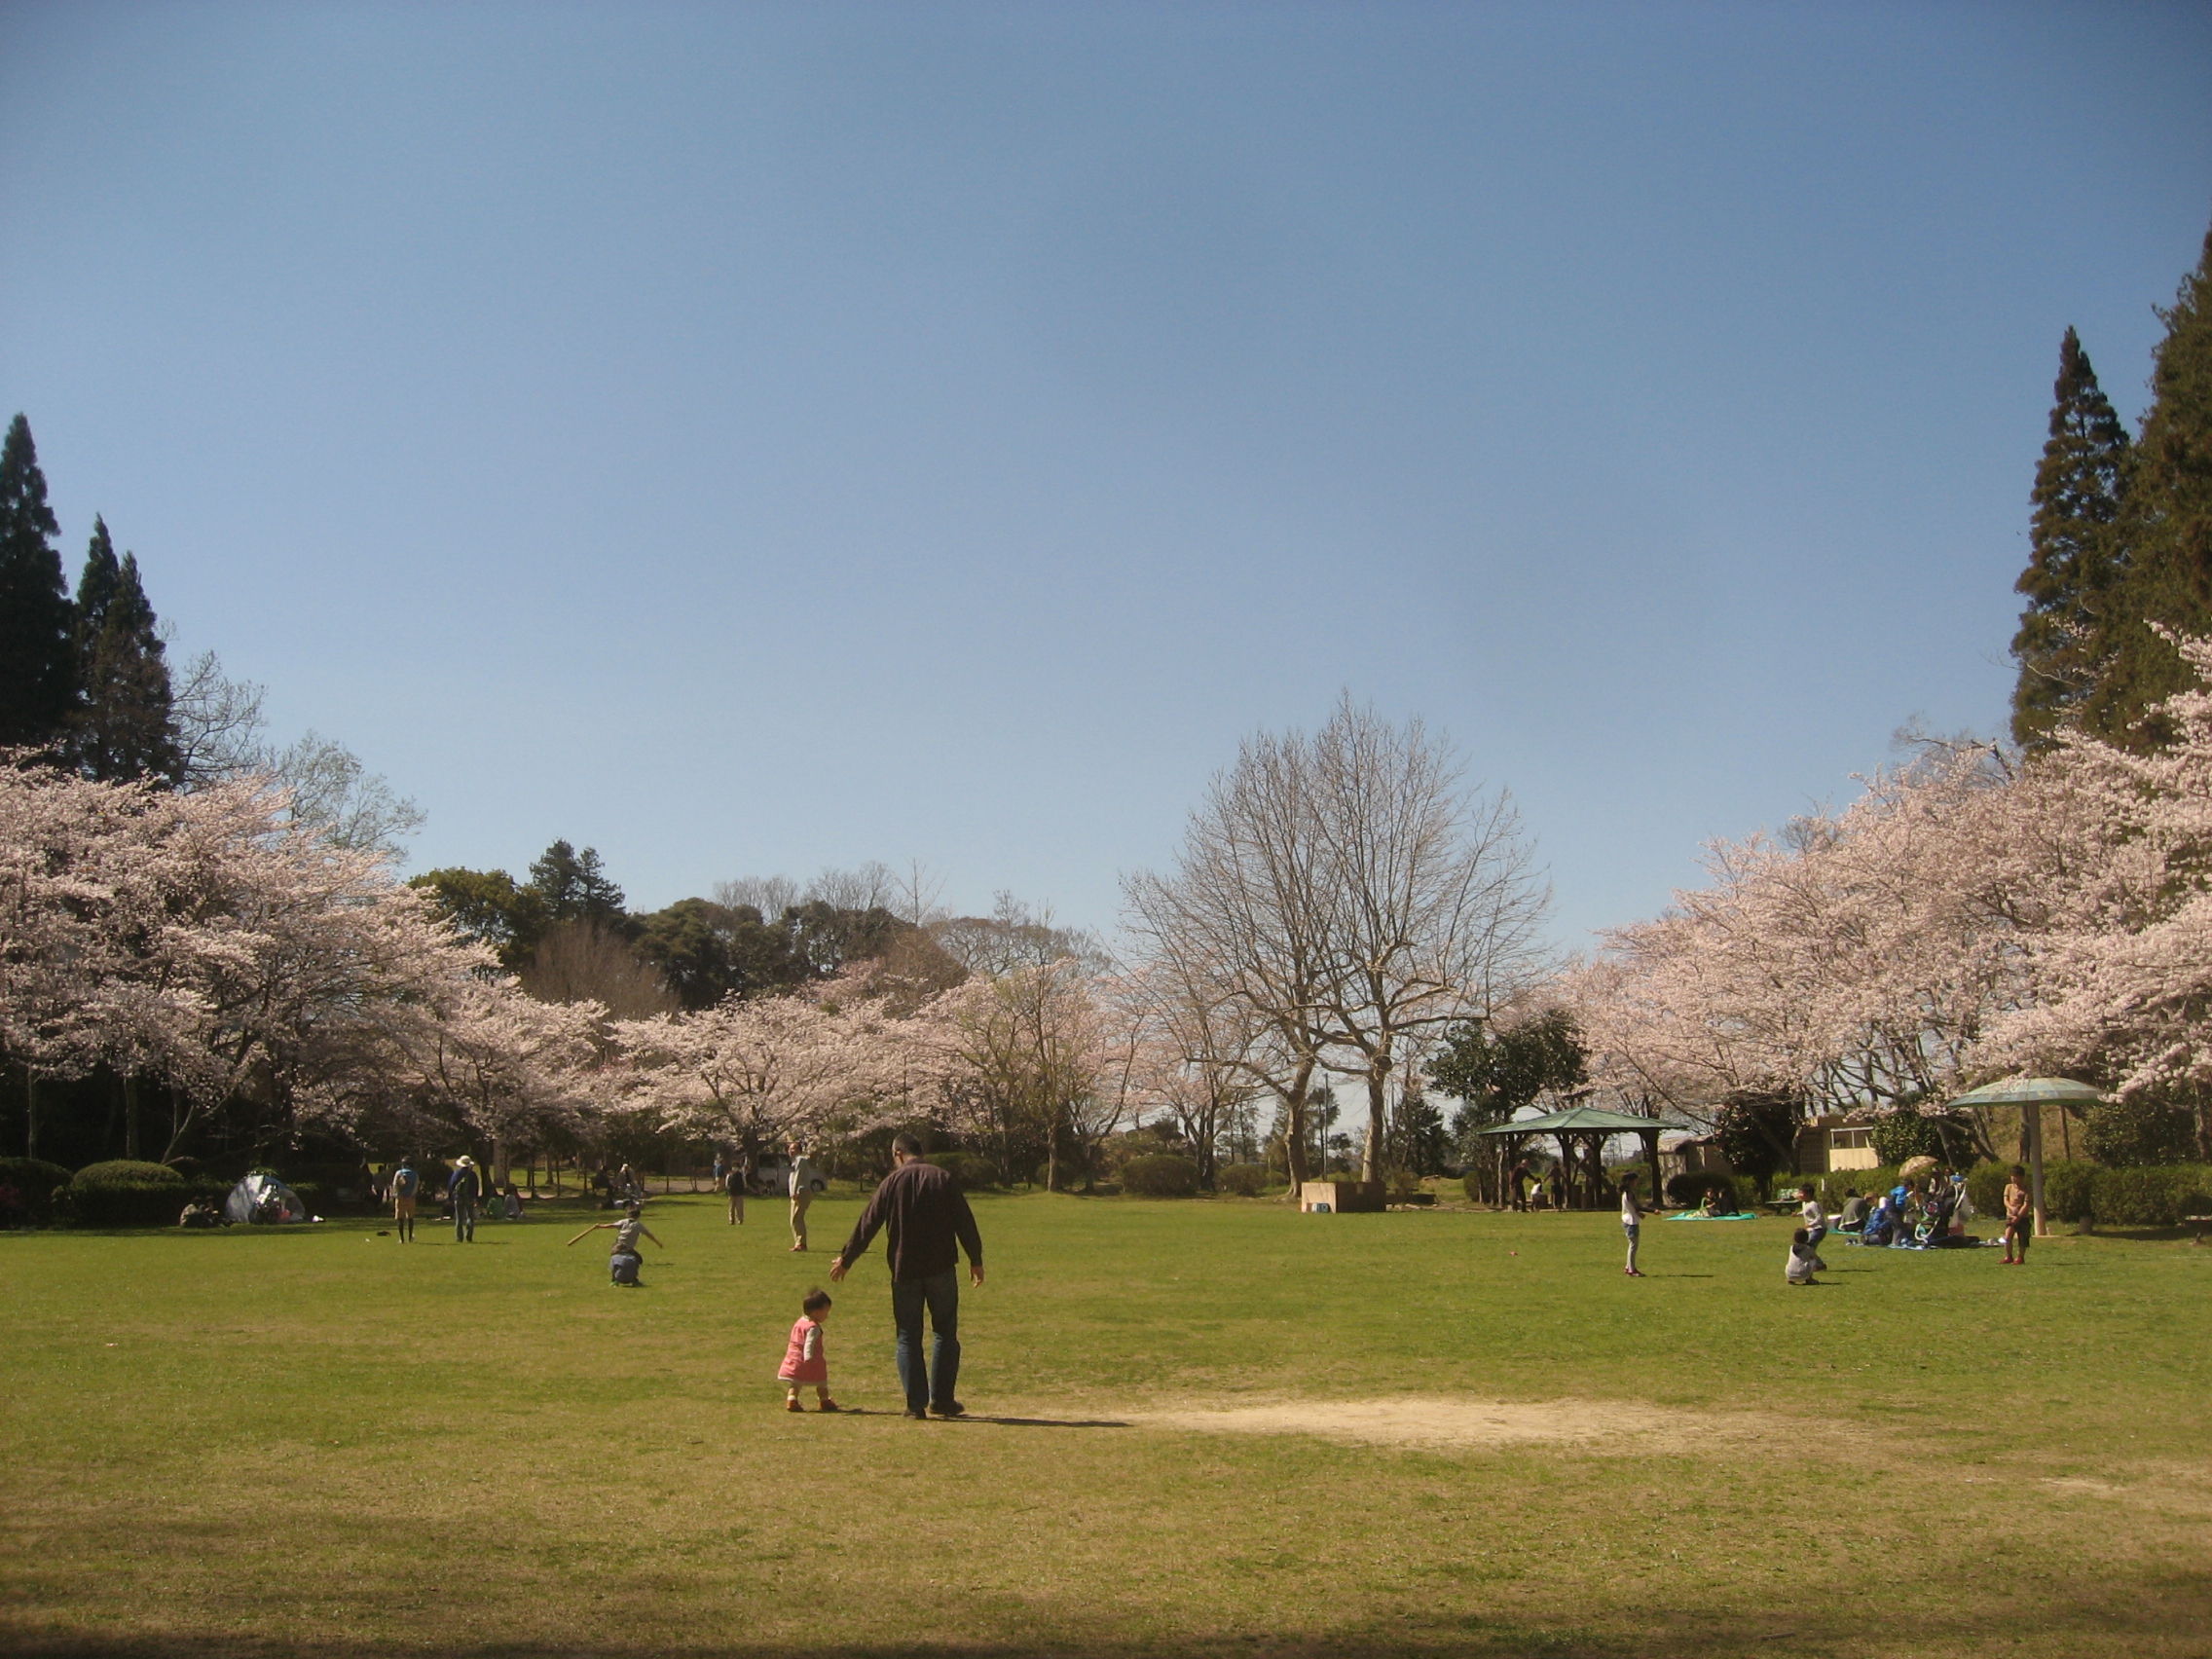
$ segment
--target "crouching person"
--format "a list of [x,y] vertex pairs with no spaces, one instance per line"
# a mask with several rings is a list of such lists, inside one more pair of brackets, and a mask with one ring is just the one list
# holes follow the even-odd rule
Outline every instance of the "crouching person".
[[643,1225],[639,1203],[633,1200],[627,1204],[625,1216],[619,1221],[598,1223],[586,1228],[567,1242],[571,1246],[595,1231],[611,1228],[615,1233],[609,1267],[611,1284],[639,1287],[642,1259],[637,1242],[642,1235],[665,1250],[665,1245]]
[[1786,1282],[1790,1286],[1818,1284],[1816,1273],[1824,1266],[1817,1254],[1808,1229],[1800,1228],[1794,1231],[1788,1256],[1786,1261]]

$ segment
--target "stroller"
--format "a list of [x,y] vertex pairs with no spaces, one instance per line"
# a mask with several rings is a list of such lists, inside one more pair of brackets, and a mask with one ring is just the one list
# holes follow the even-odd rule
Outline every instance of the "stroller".
[[1948,1191],[1939,1191],[1929,1196],[1924,1204],[1921,1218],[1913,1230],[1913,1243],[1922,1248],[1938,1246],[1947,1236],[1955,1199]]

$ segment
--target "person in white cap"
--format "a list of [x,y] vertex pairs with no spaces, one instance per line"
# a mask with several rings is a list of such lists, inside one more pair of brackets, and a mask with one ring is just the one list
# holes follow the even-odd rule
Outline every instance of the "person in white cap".
[[473,1242],[478,1201],[482,1195],[482,1183],[473,1160],[465,1154],[459,1158],[449,1181],[448,1195],[452,1207],[456,1242]]

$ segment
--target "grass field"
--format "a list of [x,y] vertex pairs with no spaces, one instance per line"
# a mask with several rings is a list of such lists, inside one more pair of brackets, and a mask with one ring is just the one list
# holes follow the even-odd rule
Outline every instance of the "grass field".
[[[1838,1271],[1818,1290],[1783,1286],[1784,1223],[1646,1224],[1645,1280],[1624,1278],[1610,1218],[1440,1213],[1305,1218],[1260,1202],[1149,1203],[1036,1196],[977,1200],[990,1282],[963,1298],[965,1423],[899,1418],[881,1245],[841,1288],[830,1327],[832,1379],[854,1416],[789,1416],[771,1380],[791,1319],[828,1259],[789,1255],[774,1205],[733,1231],[709,1198],[655,1200],[645,1290],[606,1286],[604,1235],[563,1248],[587,1214],[484,1226],[468,1249],[429,1225],[409,1248],[361,1222],[213,1235],[5,1235],[0,1647],[39,1653],[1013,1653],[2212,1655],[2212,1251],[2168,1238],[2052,1238],[2025,1272],[1999,1269],[1995,1252],[1826,1252]],[[816,1204],[817,1249],[839,1242],[856,1204]]]

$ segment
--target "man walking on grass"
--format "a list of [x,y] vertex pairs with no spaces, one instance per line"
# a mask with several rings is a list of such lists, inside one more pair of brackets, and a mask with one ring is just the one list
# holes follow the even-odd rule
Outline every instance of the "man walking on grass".
[[788,1187],[791,1203],[790,1218],[793,1240],[791,1250],[794,1253],[805,1253],[809,1247],[806,1215],[815,1196],[815,1182],[826,1181],[825,1173],[807,1158],[799,1141],[792,1140],[788,1149],[790,1161]]
[[[904,1391],[907,1419],[963,1417],[955,1389],[961,1350],[957,1335],[959,1251],[966,1250],[971,1284],[979,1287],[984,1278],[980,1239],[969,1203],[949,1172],[922,1160],[922,1145],[915,1135],[902,1131],[893,1141],[894,1171],[879,1185],[828,1274],[832,1281],[841,1280],[879,1229],[887,1227],[899,1375]],[[925,1310],[934,1335],[933,1351],[925,1362],[922,1339]]]

